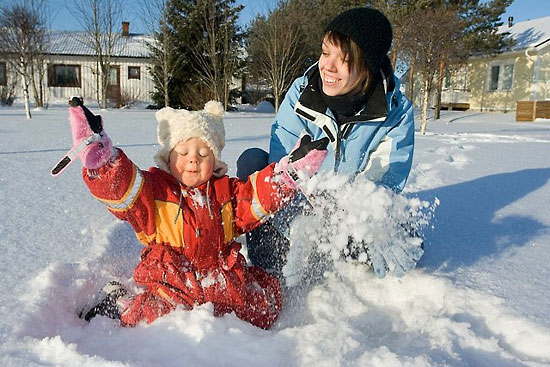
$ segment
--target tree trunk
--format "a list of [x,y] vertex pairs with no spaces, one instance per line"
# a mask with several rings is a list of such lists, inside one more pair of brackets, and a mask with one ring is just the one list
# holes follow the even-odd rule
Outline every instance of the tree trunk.
[[414,78],[415,66],[416,58],[417,57],[413,56],[409,70],[409,75],[408,86],[407,95],[410,101],[414,104],[413,100],[414,96]]
[[224,109],[227,110],[229,102],[229,96],[230,92],[229,83],[224,77],[224,84],[223,86],[224,90]]
[[44,78],[43,63],[39,59],[35,61],[31,62],[31,66],[30,81],[32,86],[35,103],[36,107],[44,107],[44,99],[43,82]]
[[98,106],[98,108],[101,108],[100,91],[100,74],[99,63],[96,59],[96,99]]
[[169,107],[170,103],[169,96],[169,83],[168,76],[166,72],[164,72],[163,80],[164,84],[163,82],[164,103],[164,107]]
[[29,83],[26,75],[23,75],[23,86],[24,102],[26,117],[28,120],[32,119],[30,108],[29,85]]
[[24,104],[25,109],[26,117],[28,120],[32,119],[30,108],[29,84],[29,79],[27,74],[28,70],[25,63],[23,59],[21,59],[20,62],[21,73],[23,86]]
[[107,104],[107,90],[109,75],[109,68],[107,67],[103,67],[102,69],[101,98],[102,104],[102,108],[105,109],[108,107]]
[[39,92],[35,76],[34,63],[31,62],[30,70],[30,82],[32,86],[33,94],[34,99],[36,108],[37,107],[42,107],[41,103],[40,102]]
[[[164,35],[162,48],[163,47],[162,53],[163,61],[162,75],[163,81],[164,105],[164,107],[169,107],[170,103],[169,94],[169,71],[170,63],[167,48],[172,46],[168,44],[168,36]],[[167,30],[165,29],[162,31],[167,32]]]
[[423,135],[425,134],[426,130],[428,115],[428,109],[430,90],[430,81],[426,78],[424,81],[424,95],[423,99],[422,108],[421,119],[420,134]]
[[439,65],[439,69],[437,82],[436,97],[436,103],[434,115],[434,119],[440,119],[441,104],[443,79],[444,79],[444,74],[445,62],[443,58],[440,61]]
[[45,66],[44,61],[45,60],[41,59],[38,65],[38,84],[39,92],[38,90],[39,95],[39,99],[40,107],[44,107],[45,101],[44,85],[45,75]]

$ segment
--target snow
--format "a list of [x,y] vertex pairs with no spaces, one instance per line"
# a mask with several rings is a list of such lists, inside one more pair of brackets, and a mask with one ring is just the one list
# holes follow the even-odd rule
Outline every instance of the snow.
[[[0,295],[0,365],[5,366],[312,366],[546,366],[550,364],[550,218],[547,214],[550,203],[550,119],[518,124],[512,114],[444,111],[441,121],[429,121],[427,135],[417,135],[413,169],[403,197],[396,198],[372,187],[354,197],[357,202],[346,207],[345,219],[366,220],[387,210],[397,213],[408,206],[434,208],[423,231],[426,250],[416,269],[399,278],[391,274],[380,280],[362,264],[336,262],[321,280],[285,290],[285,308],[273,329],[266,332],[229,315],[216,319],[208,303],[191,311],[179,309],[151,324],[122,329],[114,320],[98,317],[89,324],[77,318],[76,312],[101,285],[116,278],[136,291],[131,275],[141,248],[129,226],[111,216],[85,189],[77,162],[55,179],[48,172],[71,146],[67,109],[59,107],[33,111],[33,120],[26,121],[22,107],[0,108],[0,230],[1,272]],[[101,110],[109,136],[142,168],[151,166],[157,149],[154,110]],[[272,113],[247,112],[226,113],[227,146],[222,155],[234,176],[236,159],[244,149],[255,146],[267,149]],[[356,227],[328,220],[336,231],[326,245],[341,246],[342,233]],[[383,221],[365,227],[374,232]],[[317,185],[335,183],[318,179]],[[368,208],[357,204],[362,201],[369,202]],[[312,231],[306,222],[303,232]]]

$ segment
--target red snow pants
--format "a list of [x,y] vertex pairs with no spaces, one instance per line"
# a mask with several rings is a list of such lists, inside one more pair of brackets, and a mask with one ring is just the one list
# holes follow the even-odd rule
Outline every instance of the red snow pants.
[[138,285],[145,286],[145,291],[135,296],[131,304],[122,313],[121,321],[124,326],[134,326],[143,319],[149,323],[175,309],[178,304],[190,310],[196,305],[211,302],[214,306],[214,315],[220,316],[226,313],[235,312],[236,316],[260,328],[267,329],[275,322],[282,308],[282,295],[279,281],[259,267],[247,266],[244,257],[240,254],[232,267],[226,270],[222,266],[199,271],[192,269],[188,261],[171,247],[159,244],[149,246],[142,251],[141,260],[134,272],[134,279]]

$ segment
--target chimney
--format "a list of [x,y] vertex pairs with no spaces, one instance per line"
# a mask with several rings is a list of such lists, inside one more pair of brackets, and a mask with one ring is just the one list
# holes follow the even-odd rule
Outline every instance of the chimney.
[[130,34],[129,29],[130,23],[126,21],[123,21],[122,24],[122,35],[125,36],[129,36]]
[[508,26],[509,28],[513,26],[513,20],[514,20],[513,16],[509,16],[508,19]]

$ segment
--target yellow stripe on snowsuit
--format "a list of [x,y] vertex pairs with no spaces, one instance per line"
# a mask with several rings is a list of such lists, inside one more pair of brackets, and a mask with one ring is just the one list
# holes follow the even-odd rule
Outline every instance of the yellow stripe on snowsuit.
[[[184,245],[183,231],[184,227],[184,221],[183,219],[186,214],[183,208],[181,215],[177,215],[180,209],[179,203],[155,200],[155,205],[156,209],[155,213],[156,243],[168,243],[174,247],[183,247]],[[176,224],[173,220],[177,217]]]
[[251,212],[254,217],[258,220],[261,220],[269,214],[264,208],[261,204],[258,195],[257,184],[257,180],[258,172],[256,172],[250,176],[250,178],[253,188],[254,194],[251,205]]
[[232,205],[230,201],[226,202],[228,203],[223,204],[221,211],[222,224],[224,231],[224,243],[228,243],[234,239],[233,223],[234,221],[233,210]]
[[144,183],[142,174],[140,170],[133,164],[132,173],[132,178],[128,189],[121,199],[117,200],[111,200],[95,197],[111,210],[116,211],[125,211],[131,209],[140,193],[142,189]]

